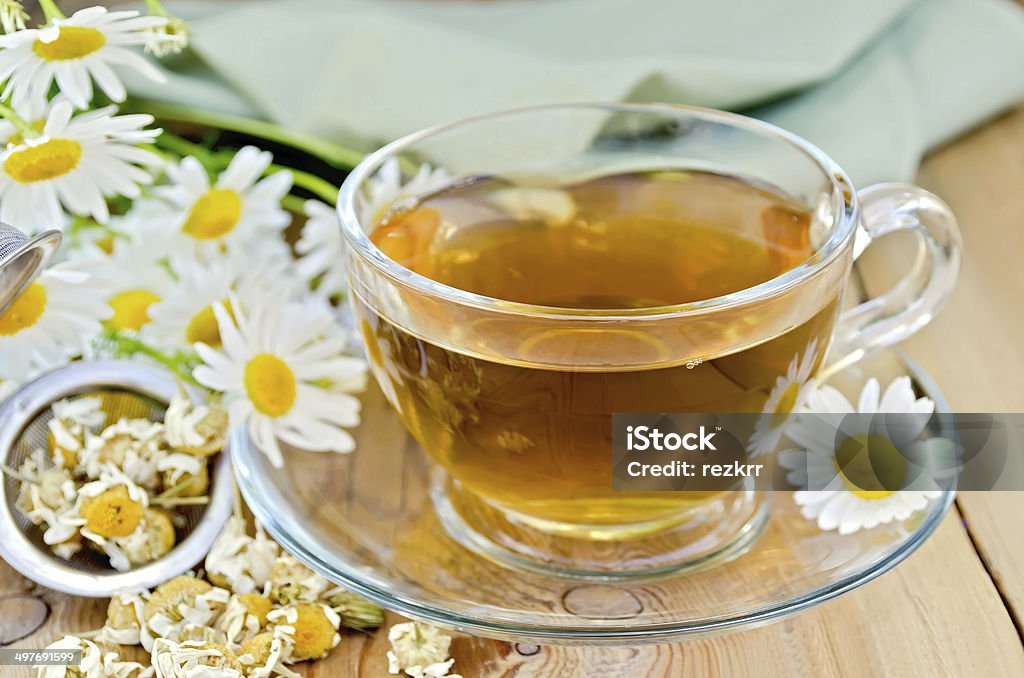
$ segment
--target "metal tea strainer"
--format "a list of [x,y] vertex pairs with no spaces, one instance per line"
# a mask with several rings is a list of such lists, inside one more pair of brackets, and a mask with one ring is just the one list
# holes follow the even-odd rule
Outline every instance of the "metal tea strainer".
[[46,231],[31,239],[20,231],[4,223],[0,223],[0,315],[23,292],[45,266],[58,247],[61,241],[61,232],[53,230]]
[[[118,591],[151,588],[190,569],[204,558],[232,512],[234,496],[229,454],[226,450],[218,456],[212,469],[209,504],[178,509],[184,520],[177,528],[177,541],[173,549],[162,558],[124,572],[113,570],[105,558],[85,548],[69,560],[64,560],[53,554],[43,541],[41,528],[32,524],[17,508],[18,482],[6,476],[0,483],[0,556],[26,577],[52,589],[83,596],[106,597]],[[49,373],[23,386],[0,405],[0,453],[9,467],[17,469],[34,450],[47,447],[48,435],[47,423],[52,417],[50,406],[57,401],[93,395],[101,396],[110,424],[122,417],[162,419],[167,405],[180,388],[178,380],[165,370],[126,360],[76,362]],[[201,394],[189,392],[193,400],[202,399]]]

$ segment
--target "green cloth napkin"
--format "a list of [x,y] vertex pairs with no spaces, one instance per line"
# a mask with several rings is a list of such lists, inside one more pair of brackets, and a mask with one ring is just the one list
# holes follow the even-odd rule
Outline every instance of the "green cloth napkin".
[[169,83],[157,86],[132,77],[128,85],[137,95],[269,119],[281,125],[367,150],[418,128],[479,113],[540,103],[613,100],[677,102],[743,111],[783,126],[818,144],[848,170],[858,186],[879,180],[912,180],[921,154],[1024,98],[1024,11],[1007,0],[716,0],[289,0],[285,2],[246,2],[221,5],[180,3],[172,8],[193,20],[193,49],[202,61],[168,61]]

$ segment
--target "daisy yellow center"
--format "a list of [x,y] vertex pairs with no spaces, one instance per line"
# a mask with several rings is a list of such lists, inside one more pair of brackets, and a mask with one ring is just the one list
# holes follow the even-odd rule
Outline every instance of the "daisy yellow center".
[[76,26],[62,26],[56,39],[49,43],[36,39],[33,44],[33,50],[37,56],[47,61],[64,61],[82,58],[97,51],[106,44],[106,36],[99,30],[92,28]]
[[786,422],[790,414],[794,411],[800,391],[800,382],[792,382],[786,388],[780,396],[772,412],[771,423],[771,428],[777,428]]
[[893,442],[882,435],[862,434],[845,438],[836,451],[835,458],[836,469],[847,489],[857,497],[870,500],[884,499],[895,493],[894,488],[900,488],[905,480],[907,463],[905,458]]
[[39,282],[34,282],[26,288],[4,313],[0,314],[0,336],[12,336],[35,325],[45,312],[47,301],[46,289]]
[[[186,327],[185,334],[188,344],[203,343],[213,348],[221,348],[222,342],[218,322],[212,305],[206,307],[193,316]],[[229,316],[234,319],[233,310],[229,303],[225,302],[225,307]]]
[[[25,140],[24,136],[21,131],[16,131],[12,136],[7,139],[6,144],[17,146],[23,144]],[[30,123],[29,126],[35,133],[40,133],[44,130],[46,122],[44,118]]]
[[51,180],[70,173],[78,166],[82,156],[82,147],[78,142],[70,139],[53,138],[34,146],[28,146],[9,155],[4,163],[4,170],[15,181],[25,184]]
[[237,225],[241,215],[242,203],[241,198],[237,192],[227,189],[212,189],[197,200],[192,207],[182,229],[184,233],[198,240],[209,240],[221,238],[232,231]]
[[107,322],[110,327],[119,331],[131,330],[137,331],[150,322],[149,310],[152,305],[160,301],[160,297],[152,292],[145,290],[129,290],[117,294],[109,300],[109,304],[113,310],[113,315]]
[[106,236],[94,242],[95,245],[108,255],[112,255],[114,250],[115,242],[113,236]]
[[246,366],[243,381],[249,399],[257,411],[270,417],[279,417],[288,413],[293,407],[297,393],[297,384],[294,373],[286,363],[276,356],[264,353],[256,355]]
[[89,501],[85,503],[82,517],[86,519],[86,527],[93,532],[103,537],[124,537],[132,534],[144,516],[144,507],[138,502],[131,498],[127,488],[122,485],[108,490]]

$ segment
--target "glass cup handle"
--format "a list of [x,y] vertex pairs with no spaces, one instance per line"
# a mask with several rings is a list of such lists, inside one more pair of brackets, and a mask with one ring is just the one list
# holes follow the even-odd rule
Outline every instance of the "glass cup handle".
[[893,345],[907,338],[928,324],[946,302],[955,287],[961,268],[962,238],[955,216],[947,204],[935,195],[917,186],[898,183],[884,183],[870,186],[858,193],[861,215],[854,246],[854,261],[871,244],[887,234],[905,231],[917,234],[919,246],[915,257],[907,259],[909,265],[905,276],[889,290],[840,314],[830,354],[829,371],[841,369],[880,349]]

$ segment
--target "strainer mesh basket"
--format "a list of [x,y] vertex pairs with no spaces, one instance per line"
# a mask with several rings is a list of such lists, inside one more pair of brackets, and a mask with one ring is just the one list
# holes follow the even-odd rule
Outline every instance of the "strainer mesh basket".
[[[32,523],[16,505],[20,484],[18,480],[5,475],[8,508],[17,526],[26,536],[33,545],[63,564],[84,572],[106,572],[113,571],[105,554],[83,543],[83,548],[69,560],[59,559],[43,541],[43,528]],[[105,389],[85,392],[69,397],[68,401],[88,397],[101,397],[102,409],[107,415],[106,421],[95,433],[120,420],[146,418],[152,421],[162,421],[166,410],[165,404],[143,395],[129,391]],[[21,431],[7,456],[6,465],[16,471],[20,469],[24,461],[30,457],[39,449],[46,451],[48,459],[51,442],[48,424],[53,417],[52,408],[46,407],[34,415]],[[176,507],[172,516],[176,532],[176,544],[180,542],[198,524],[207,507],[201,505]]]

